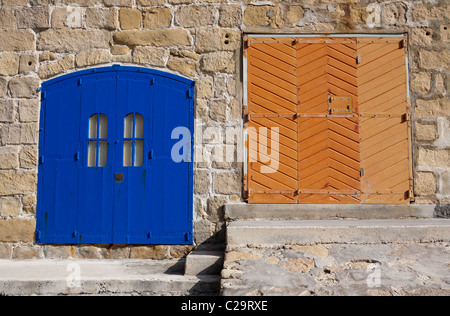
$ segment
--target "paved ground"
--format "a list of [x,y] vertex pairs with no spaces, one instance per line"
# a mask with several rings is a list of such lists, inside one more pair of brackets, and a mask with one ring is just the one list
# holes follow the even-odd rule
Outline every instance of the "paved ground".
[[330,244],[307,246],[290,246],[267,248],[236,248],[226,254],[222,279],[222,295],[375,295],[450,295],[450,243],[435,243],[387,244]]

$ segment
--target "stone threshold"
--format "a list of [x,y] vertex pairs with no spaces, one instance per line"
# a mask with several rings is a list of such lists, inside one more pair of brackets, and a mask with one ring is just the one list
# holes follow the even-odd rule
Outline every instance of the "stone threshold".
[[419,205],[415,204],[401,205],[383,205],[379,204],[369,205],[334,205],[328,204],[318,205],[296,204],[257,204],[235,203],[225,205],[225,213],[226,219],[231,221],[238,220],[317,220],[340,219],[394,219],[417,218],[431,218],[435,217],[435,205]]

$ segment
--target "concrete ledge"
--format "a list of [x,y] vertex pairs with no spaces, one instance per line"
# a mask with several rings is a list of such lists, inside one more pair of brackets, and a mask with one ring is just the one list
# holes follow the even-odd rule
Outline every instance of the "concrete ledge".
[[414,217],[419,218],[433,218],[434,214],[435,205],[416,205],[412,204],[408,205],[328,205],[284,204],[252,204],[241,203],[237,204],[229,204],[225,205],[225,213],[229,220],[248,220],[252,219],[271,220],[313,220],[334,219],[338,218],[345,219],[397,219]]
[[38,260],[0,260],[0,295],[77,295],[81,294],[92,295],[113,295],[136,294],[163,295],[184,295],[212,293],[217,293],[220,288],[220,276],[186,276],[177,268],[172,270],[173,265],[164,261],[148,260],[52,260],[40,259]]
[[361,244],[423,242],[450,241],[450,220],[444,219],[419,219],[415,220],[318,220],[300,221],[296,220],[290,221],[239,221],[231,222],[227,228],[227,249],[238,247],[265,247],[280,246],[288,244],[327,244],[338,243]]
[[224,252],[214,251],[193,251],[186,257],[185,275],[220,275],[223,265]]

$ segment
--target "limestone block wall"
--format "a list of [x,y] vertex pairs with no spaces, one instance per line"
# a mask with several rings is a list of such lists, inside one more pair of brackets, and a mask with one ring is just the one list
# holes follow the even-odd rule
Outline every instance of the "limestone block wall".
[[137,65],[175,73],[197,81],[195,111],[197,121],[196,134],[203,136],[198,149],[202,158],[195,161],[194,198],[194,227],[196,244],[223,242],[224,204],[242,200],[242,163],[217,158],[226,153],[219,148],[235,148],[233,141],[227,143],[226,130],[242,128],[242,36],[244,32],[271,33],[409,33],[411,93],[413,112],[413,136],[416,203],[449,204],[450,199],[450,101],[448,97],[450,68],[450,4],[445,0],[394,1],[342,0],[274,0],[270,1],[194,0],[0,0],[0,258],[169,258],[184,256],[192,247],[170,246],[77,246],[35,245],[34,240],[38,154],[39,87],[42,82],[59,75],[83,69],[114,64]]

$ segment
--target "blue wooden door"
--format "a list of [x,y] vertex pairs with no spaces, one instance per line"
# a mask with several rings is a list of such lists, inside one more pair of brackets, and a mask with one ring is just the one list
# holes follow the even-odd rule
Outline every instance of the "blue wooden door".
[[171,74],[140,68],[115,66],[84,71],[58,78],[45,83],[42,88],[42,101],[40,139],[40,158],[38,191],[37,242],[46,243],[129,244],[192,244],[192,161],[175,162],[171,156],[171,149],[177,141],[171,138],[172,130],[181,126],[193,131],[193,82]]

